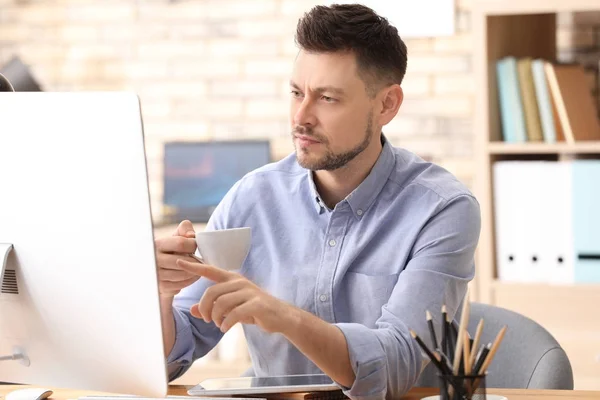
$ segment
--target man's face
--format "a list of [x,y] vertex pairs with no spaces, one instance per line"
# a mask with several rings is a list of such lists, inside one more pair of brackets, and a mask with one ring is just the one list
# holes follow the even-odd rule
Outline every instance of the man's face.
[[302,167],[312,170],[334,170],[344,166],[369,146],[373,135],[373,104],[367,93],[365,83],[358,75],[354,53],[308,53],[302,50],[297,57],[290,83],[291,101],[290,115],[292,134],[298,162]]

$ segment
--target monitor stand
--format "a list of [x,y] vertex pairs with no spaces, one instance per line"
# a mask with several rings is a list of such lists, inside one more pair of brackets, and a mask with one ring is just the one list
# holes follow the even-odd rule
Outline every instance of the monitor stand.
[[[0,286],[4,279],[4,272],[7,266],[8,262],[8,257],[10,253],[13,248],[13,244],[0,243]],[[29,366],[30,362],[28,358],[23,349],[14,346],[12,355],[0,356],[0,361],[20,361],[21,364],[25,366]]]

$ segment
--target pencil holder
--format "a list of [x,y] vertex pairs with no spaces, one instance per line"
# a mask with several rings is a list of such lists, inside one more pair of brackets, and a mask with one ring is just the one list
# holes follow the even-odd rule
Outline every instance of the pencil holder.
[[486,396],[485,375],[452,375],[438,374],[440,385],[440,400],[485,400]]

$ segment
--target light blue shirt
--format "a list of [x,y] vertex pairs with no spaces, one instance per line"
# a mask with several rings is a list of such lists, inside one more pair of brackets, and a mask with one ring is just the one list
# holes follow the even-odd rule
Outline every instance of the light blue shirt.
[[[430,310],[439,325],[442,304],[446,304],[450,316],[454,317],[462,303],[469,281],[474,277],[474,254],[480,231],[480,212],[478,202],[463,184],[441,167],[423,160],[409,151],[392,147],[382,134],[383,150],[367,178],[345,199],[329,210],[319,198],[310,172],[298,165],[294,154],[249,173],[234,186],[214,212],[206,229],[221,229],[249,226],[252,230],[251,249],[240,271],[243,275],[274,296],[305,310],[338,327],[345,336],[356,380],[350,388],[340,386],[349,397],[361,399],[397,398],[414,386],[426,359],[408,329],[414,329],[427,343],[431,343],[426,321],[426,310]],[[176,296],[174,310],[177,334],[174,347],[167,360],[171,380],[183,374],[194,360],[205,355],[223,336],[215,324],[191,317],[189,307],[197,303],[211,282],[203,278]],[[253,325],[243,325],[255,376],[324,373],[281,335],[265,333]]]

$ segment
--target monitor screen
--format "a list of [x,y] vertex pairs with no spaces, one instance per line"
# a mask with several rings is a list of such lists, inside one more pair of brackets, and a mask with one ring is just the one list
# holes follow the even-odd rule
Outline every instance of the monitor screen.
[[163,215],[166,223],[178,223],[185,219],[195,222],[207,222],[215,208],[236,182],[249,172],[270,162],[270,143],[266,140],[256,140],[254,141],[173,142],[165,143],[164,160],[164,189],[163,202],[164,208]]

